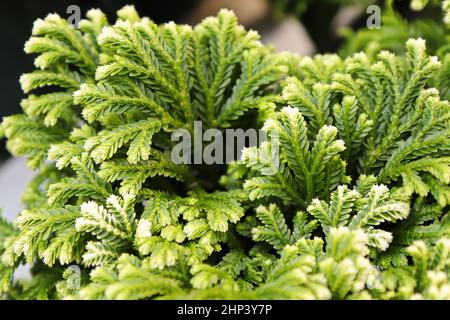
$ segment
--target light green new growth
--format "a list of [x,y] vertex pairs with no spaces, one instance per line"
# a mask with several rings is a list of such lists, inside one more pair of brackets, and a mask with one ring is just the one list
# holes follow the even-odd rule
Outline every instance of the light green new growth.
[[[249,191],[249,196],[252,200],[274,195],[281,198],[286,202],[294,202],[301,206],[310,202],[314,196],[327,196],[332,189],[340,182],[345,179],[344,174],[345,164],[339,157],[339,153],[345,149],[344,141],[336,139],[337,131],[336,127],[324,125],[318,132],[314,132],[315,136],[310,144],[308,137],[308,130],[301,112],[297,109],[290,107],[286,107],[266,121],[263,128],[268,134],[271,143],[264,143],[258,148],[254,147],[245,149],[242,156],[242,162],[254,170],[258,171],[260,175],[246,181],[243,188]],[[280,161],[278,168],[272,156],[276,143],[274,136],[279,139],[280,147],[279,153]]]
[[450,175],[449,143],[450,135],[450,106],[448,102],[440,100],[438,90],[431,88],[426,88],[426,84],[441,65],[436,57],[427,56],[425,52],[425,42],[420,39],[408,41],[406,58],[402,59],[386,51],[381,52],[373,62],[362,52],[343,60],[335,56],[318,56],[314,60],[308,57],[301,59],[299,68],[303,79],[289,78],[283,92],[283,96],[289,104],[297,107],[309,121],[311,127],[316,128],[325,125],[335,125],[338,130],[338,137],[344,141],[346,148],[342,155],[344,160],[351,165],[351,175],[355,177],[359,174],[375,174],[379,182],[388,183],[402,179],[403,187],[397,192],[409,195],[415,192],[424,197],[430,192],[443,208],[448,204]]

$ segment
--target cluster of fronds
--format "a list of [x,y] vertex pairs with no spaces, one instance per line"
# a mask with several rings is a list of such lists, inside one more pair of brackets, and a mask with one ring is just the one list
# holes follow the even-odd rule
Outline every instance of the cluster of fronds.
[[334,9],[333,7],[339,8],[348,5],[354,5],[360,8],[365,8],[369,5],[375,1],[373,0],[312,0],[269,0],[276,17],[282,17],[288,15],[292,15],[300,18],[307,13],[308,9],[312,4],[327,5],[331,8],[327,9]]
[[[449,299],[450,229],[448,214],[450,199],[450,106],[430,84],[442,66],[437,58],[427,55],[424,40],[409,40],[401,57],[383,50],[374,58],[361,52],[343,60],[336,55],[299,58],[273,53],[260,44],[257,34],[238,25],[234,13],[224,10],[193,28],[171,23],[158,26],[128,6],[118,11],[118,21],[110,26],[100,10],[90,10],[77,31],[55,13],[35,23],[32,37],[25,46],[26,52],[39,54],[34,62],[39,69],[20,78],[24,92],[34,92],[21,102],[25,113],[4,118],[2,128],[12,154],[27,157],[29,166],[38,171],[22,198],[27,208],[18,215],[15,225],[0,219],[0,291],[10,298],[137,299],[158,298],[225,299]],[[222,168],[173,163],[169,155],[174,145],[170,134],[180,128],[194,134],[197,119],[207,128],[239,128],[264,122],[262,129],[267,132],[268,141],[245,149],[240,160],[229,165],[219,181],[208,181],[220,176]],[[14,269],[25,263],[33,265],[31,281],[13,279]],[[38,88],[49,86],[44,94]]]
[[[442,62],[442,68],[433,77],[432,85],[440,90],[441,96],[448,100],[450,97],[449,84],[450,72],[450,49],[449,45],[450,37],[450,1],[446,0],[426,1],[428,0],[413,0],[410,4],[412,10],[417,11],[426,10],[431,11],[431,14],[422,14],[420,19],[409,20],[404,17],[394,9],[394,0],[388,0],[382,8],[381,24],[380,28],[352,30],[348,28],[340,31],[345,39],[344,45],[340,48],[339,52],[341,56],[349,56],[359,51],[363,51],[368,55],[373,57],[383,50],[389,50],[396,53],[405,53],[403,44],[410,38],[422,38],[426,40],[429,53],[437,55]],[[439,14],[438,20],[435,16],[436,10]]]

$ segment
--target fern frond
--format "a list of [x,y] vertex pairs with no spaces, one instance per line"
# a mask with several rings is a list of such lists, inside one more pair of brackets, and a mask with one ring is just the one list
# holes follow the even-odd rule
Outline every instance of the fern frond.
[[[258,149],[252,148],[245,149],[242,156],[243,163],[265,177],[256,177],[248,180],[244,183],[244,188],[251,191],[250,196],[254,199],[277,195],[285,201],[294,201],[301,207],[310,201],[314,194],[327,194],[344,178],[341,163],[336,166],[336,160],[339,164],[339,153],[345,149],[343,141],[335,139],[337,133],[336,128],[329,126],[323,126],[311,142],[308,137],[306,124],[301,113],[296,108],[286,107],[276,114],[276,118],[267,120],[263,128],[271,137],[270,144],[262,144]],[[281,162],[277,168],[272,160],[279,147]],[[284,192],[275,191],[281,187]],[[304,194],[303,198],[298,196]],[[277,140],[279,137],[279,145]]]
[[274,205],[272,204],[267,208],[261,206],[256,209],[256,215],[263,225],[252,229],[252,238],[256,241],[266,241],[270,243],[276,250],[280,250],[286,245],[290,243],[291,233],[287,226],[284,218],[279,209]]
[[95,172],[92,161],[85,153],[80,156],[75,157],[71,159],[71,163],[73,170],[77,173],[77,177],[65,178],[58,182],[51,185],[48,190],[48,204],[53,205],[63,203],[74,196],[81,197],[89,196],[95,199],[101,199],[107,197],[112,191],[110,185],[106,182]]
[[149,269],[145,261],[142,261],[131,255],[125,254],[119,257],[115,270],[108,267],[98,267],[91,272],[92,283],[81,289],[80,296],[85,299],[100,298],[124,300],[122,299],[141,299],[170,294],[180,291],[179,284],[176,280],[154,273]]
[[[418,192],[422,196],[428,195],[432,184],[434,192],[445,206],[445,188],[438,188],[438,181],[448,185],[444,172],[449,171],[447,162],[449,133],[449,103],[440,99],[438,90],[426,87],[442,65],[435,56],[427,56],[424,39],[409,39],[406,44],[406,55],[405,59],[383,50],[373,59],[364,53],[358,53],[344,60],[331,56],[319,56],[314,59],[306,58],[300,62],[300,69],[316,70],[319,75],[323,69],[336,71],[332,76],[319,79],[310,72],[301,74],[299,79],[290,77],[285,85],[283,95],[287,102],[302,111],[308,125],[314,127],[318,122],[336,126],[338,130],[337,136],[345,142],[346,149],[339,156],[349,164],[348,168],[357,167],[348,174],[356,178],[361,174],[375,174],[380,182],[388,184],[401,178],[407,187],[405,191],[409,194]],[[324,102],[316,105],[318,100],[310,96],[318,87],[331,86],[330,92]],[[427,175],[422,172],[428,172],[437,180],[422,179]]]
[[112,194],[106,201],[106,208],[92,201],[81,204],[81,216],[76,221],[76,229],[80,232],[90,233],[98,238],[97,239],[109,244],[113,244],[119,246],[124,245],[132,241],[131,237],[136,227],[134,222],[135,217],[133,208],[130,208],[133,204],[132,198],[129,196],[122,200]]
[[11,285],[14,271],[17,258],[13,249],[13,243],[17,235],[17,231],[15,227],[8,221],[1,216],[0,217],[0,295],[8,291]]

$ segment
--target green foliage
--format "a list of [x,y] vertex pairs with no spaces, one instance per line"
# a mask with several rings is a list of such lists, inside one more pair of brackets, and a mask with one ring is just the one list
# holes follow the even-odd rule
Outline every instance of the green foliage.
[[348,5],[355,5],[361,8],[365,8],[373,2],[373,0],[315,0],[317,1],[309,0],[270,0],[275,16],[279,18],[289,14],[294,16],[301,17],[308,13],[307,9],[313,4],[316,3],[328,5],[332,9],[336,7]]
[[[448,206],[450,202],[450,107],[444,92],[432,87],[448,66],[427,55],[423,39],[407,40],[405,55],[359,53],[345,59],[332,55],[296,58],[287,54],[275,54],[261,44],[257,33],[239,26],[233,12],[223,10],[194,27],[172,24],[157,25],[128,6],[119,11],[117,23],[110,25],[101,11],[91,9],[77,30],[55,14],[36,22],[25,52],[38,54],[35,63],[38,69],[20,78],[24,92],[32,92],[22,103],[24,114],[4,117],[0,131],[6,136],[8,149],[15,155],[27,157],[29,166],[38,171],[22,196],[26,207],[18,216],[14,225],[0,218],[0,293],[11,299],[385,299],[449,299],[449,230]],[[242,159],[225,167],[173,163],[170,153],[174,145],[170,135],[178,128],[194,134],[194,121],[201,121],[205,129],[254,127],[261,121],[268,140],[243,150]],[[32,265],[30,280],[14,279],[14,270],[23,263]],[[38,95],[34,89],[47,86],[47,93]],[[445,81],[439,83],[439,89],[449,89]]]
[[99,299],[103,298],[112,299],[140,299],[169,294],[179,291],[179,282],[174,279],[153,273],[145,261],[141,261],[135,257],[127,255],[123,255],[118,259],[117,270],[112,269],[100,268],[93,270],[91,276],[93,283],[81,290],[80,294],[82,298],[89,299]]
[[15,254],[13,249],[13,245],[17,234],[16,228],[10,223],[0,216],[0,294],[9,290],[16,265],[15,264]]
[[33,26],[33,35],[25,45],[25,52],[39,54],[34,63],[39,69],[21,76],[20,81],[23,91],[27,93],[39,88],[51,86],[60,90],[40,95],[32,94],[21,102],[25,115],[15,115],[4,119],[2,125],[5,135],[8,139],[8,148],[15,156],[26,156],[30,168],[38,168],[47,156],[47,152],[51,145],[64,141],[71,131],[67,130],[81,120],[80,113],[75,106],[72,96],[79,87],[81,83],[93,81],[95,72],[99,57],[99,47],[96,41],[93,41],[106,23],[106,16],[98,10],[90,10],[87,15],[88,19],[82,22],[80,31],[68,25],[67,21],[55,14],[49,14],[45,20],[38,19]]
[[[449,102],[440,100],[437,90],[425,87],[441,65],[436,57],[428,57],[425,51],[425,41],[419,40],[408,40],[406,59],[400,58],[386,51],[381,52],[374,61],[362,52],[343,60],[335,56],[320,56],[314,59],[306,57],[301,60],[299,67],[303,74],[302,79],[289,78],[282,94],[287,102],[298,108],[313,126],[336,125],[338,136],[345,142],[346,150],[341,156],[351,165],[349,174],[356,178],[360,174],[374,174],[381,183],[403,180],[402,192],[408,195],[415,193],[425,197],[430,191],[443,207],[447,204],[449,163],[448,152],[450,133]],[[325,86],[328,92],[325,98],[320,93]]]
[[406,247],[414,243],[414,241],[421,241],[431,245],[435,244],[440,238],[449,237],[450,231],[450,227],[448,211],[443,209],[437,204],[428,204],[422,199],[418,199],[414,205],[409,216],[403,221],[397,224],[392,230],[393,240],[386,252],[381,253],[376,257],[380,266],[385,267],[390,265],[397,266],[406,266],[408,262],[405,250]]
[[74,221],[79,217],[79,213],[76,207],[68,205],[64,208],[53,209],[45,210],[47,209],[24,210],[18,218],[17,221],[18,226],[21,231],[14,244],[14,251],[17,256],[24,255],[28,263],[32,263],[36,256],[43,259],[49,266],[53,265],[56,259],[60,260],[62,264],[79,260],[79,255],[83,248],[79,248],[77,243],[81,235],[75,231]]
[[[172,146],[166,133],[183,127],[193,133],[194,120],[202,120],[207,127],[229,127],[250,108],[257,108],[276,99],[272,92],[273,84],[282,77],[286,69],[283,56],[273,54],[260,45],[258,33],[238,27],[236,17],[231,12],[224,10],[215,18],[209,18],[194,28],[171,23],[159,26],[146,18],[140,19],[132,7],[128,7],[115,25],[109,26],[103,13],[98,10],[88,11],[88,19],[80,22],[80,30],[75,29],[56,14],[51,14],[44,20],[37,20],[33,29],[33,36],[25,45],[26,53],[39,53],[35,63],[40,69],[21,77],[23,91],[28,92],[44,86],[56,86],[62,90],[42,95],[31,95],[21,103],[25,114],[6,117],[2,124],[3,133],[8,139],[8,148],[15,156],[27,156],[30,167],[39,168],[45,159],[55,160],[59,169],[68,166],[74,158],[84,152],[89,154],[96,164],[101,164],[100,176],[111,182],[123,180],[122,191],[138,193],[143,183],[149,178],[157,176],[171,177],[183,181],[190,180],[188,171],[170,162],[167,152]],[[82,182],[69,180],[61,183],[60,189],[69,188],[69,182],[78,187]],[[165,141],[155,146],[153,141],[158,134],[158,141]],[[100,190],[85,190],[87,195]]]
[[[307,212],[299,211],[292,218],[292,230],[289,229],[284,216],[276,205],[272,204],[268,207],[259,206],[256,210],[257,221],[249,215],[244,222],[238,224],[238,230],[241,234],[252,237],[253,241],[264,241],[270,243],[276,250],[280,251],[287,245],[292,244],[303,238],[309,238],[319,224],[324,234],[328,235],[331,229],[345,226],[350,230],[364,230],[368,238],[368,245],[382,251],[386,250],[393,238],[391,232],[384,230],[379,225],[404,219],[409,215],[409,203],[402,201],[396,200],[385,185],[374,185],[374,177],[361,176],[354,189],[350,190],[346,185],[340,185],[331,194],[329,203],[315,198],[307,208]],[[403,242],[404,245],[411,244]]]

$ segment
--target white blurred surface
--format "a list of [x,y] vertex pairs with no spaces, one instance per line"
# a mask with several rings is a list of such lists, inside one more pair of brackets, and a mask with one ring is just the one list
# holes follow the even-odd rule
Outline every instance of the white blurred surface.
[[2,209],[3,216],[10,220],[13,220],[23,208],[20,201],[22,193],[26,186],[33,176],[33,172],[28,168],[26,166],[24,158],[11,158],[0,165],[0,206]]

